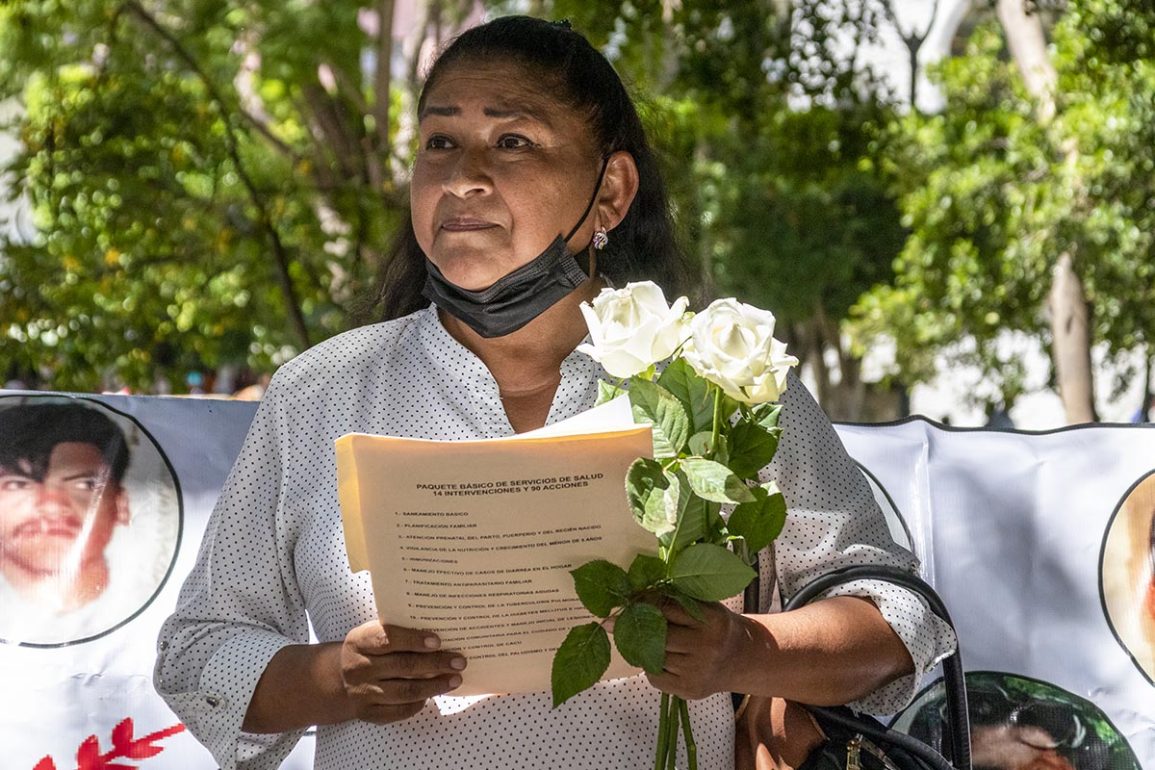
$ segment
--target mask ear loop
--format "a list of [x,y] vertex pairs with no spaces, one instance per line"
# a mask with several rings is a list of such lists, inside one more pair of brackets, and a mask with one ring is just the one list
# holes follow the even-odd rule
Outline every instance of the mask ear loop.
[[577,222],[564,238],[564,240],[567,244],[585,222],[595,203],[608,166],[609,155],[605,155],[599,172],[598,178],[591,196],[583,212]]

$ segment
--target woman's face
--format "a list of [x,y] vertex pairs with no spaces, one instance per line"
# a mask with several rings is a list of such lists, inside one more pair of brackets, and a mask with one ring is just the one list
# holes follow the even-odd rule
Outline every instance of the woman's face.
[[[593,195],[601,161],[585,117],[555,98],[541,76],[512,62],[458,62],[444,72],[425,96],[425,106],[419,117],[420,147],[414,167],[411,190],[412,220],[421,249],[449,281],[467,290],[483,289],[542,253],[558,235],[569,235]],[[596,207],[570,241],[571,250],[588,242],[598,221]]]

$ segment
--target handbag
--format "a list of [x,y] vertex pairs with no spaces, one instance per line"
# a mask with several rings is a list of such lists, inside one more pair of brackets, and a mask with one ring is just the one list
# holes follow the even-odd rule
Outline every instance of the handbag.
[[[737,712],[737,770],[767,770],[784,766],[804,770],[826,770],[832,768],[851,770],[971,770],[970,731],[964,673],[958,648],[942,662],[946,701],[945,749],[950,760],[922,741],[892,729],[869,715],[857,713],[846,707],[819,707],[760,696],[745,696]],[[799,608],[834,587],[856,580],[879,580],[907,588],[919,595],[942,620],[954,627],[944,603],[931,586],[918,577],[899,568],[882,565],[860,565],[835,570],[807,584],[784,603],[784,611]],[[747,611],[757,611],[758,578],[745,591],[744,602]],[[783,743],[800,743],[806,760],[791,758]],[[793,746],[796,757],[800,746]]]

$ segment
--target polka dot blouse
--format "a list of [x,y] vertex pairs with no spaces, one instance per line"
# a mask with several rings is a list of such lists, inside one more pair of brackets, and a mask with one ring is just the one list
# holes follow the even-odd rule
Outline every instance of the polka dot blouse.
[[[501,405],[498,386],[481,361],[447,334],[432,307],[401,319],[354,330],[317,345],[281,368],[271,383],[207,527],[196,565],[184,584],[176,610],[161,629],[155,677],[157,690],[224,768],[276,768],[301,734],[255,735],[241,731],[243,717],[258,680],[271,657],[285,645],[309,642],[310,623],[320,641],[340,641],[351,628],[376,617],[368,573],[351,573],[345,552],[336,487],[334,440],[350,431],[447,440],[499,437],[513,433]],[[413,719],[384,726],[355,721],[317,728],[315,767],[321,770],[468,768],[479,770],[519,768],[632,769],[651,765],[657,727],[658,695],[641,676],[604,682],[552,710],[549,692],[473,698],[438,696]],[[893,543],[864,478],[846,454],[829,422],[796,379],[785,396],[783,441],[767,476],[777,479],[791,507],[786,528],[762,567],[767,609],[775,576],[784,594],[834,568],[863,562],[915,567],[914,558]],[[954,636],[912,595],[883,583],[846,585],[835,593],[870,596],[909,648],[917,668],[916,676],[895,682],[857,704],[880,713],[894,712],[912,696],[918,676],[951,648]],[[733,767],[733,709],[727,693],[690,703],[701,769]],[[562,379],[547,421],[553,424],[592,406],[602,369],[576,350],[562,363]]]

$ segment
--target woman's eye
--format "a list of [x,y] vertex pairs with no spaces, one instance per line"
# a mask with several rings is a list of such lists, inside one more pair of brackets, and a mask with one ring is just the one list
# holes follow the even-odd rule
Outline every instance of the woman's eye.
[[436,134],[429,137],[425,143],[425,150],[441,150],[450,149],[454,146],[452,142],[447,136]]
[[536,146],[531,140],[519,135],[508,134],[500,137],[497,142],[497,148],[510,150],[525,149],[531,147]]

